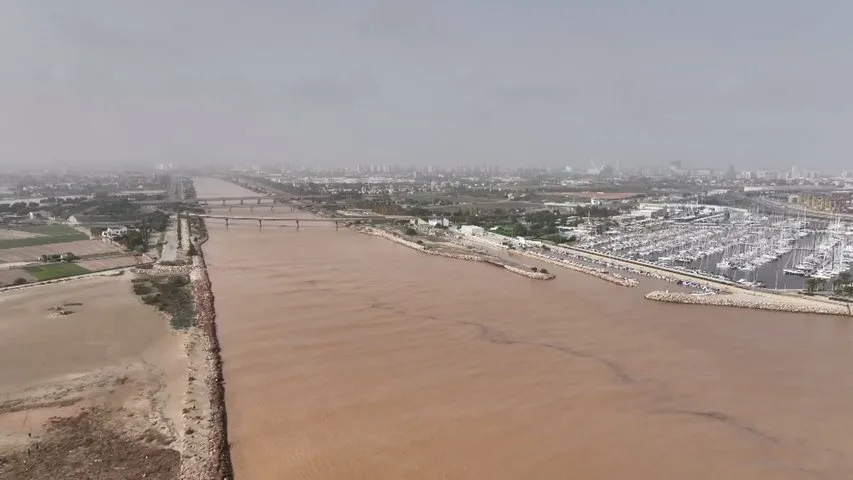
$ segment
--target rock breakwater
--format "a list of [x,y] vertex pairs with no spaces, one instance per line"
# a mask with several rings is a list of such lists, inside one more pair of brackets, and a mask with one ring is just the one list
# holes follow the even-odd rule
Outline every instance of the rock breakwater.
[[531,271],[525,270],[521,268],[508,265],[503,265],[503,267],[511,272],[534,279],[545,280],[550,280],[556,277],[552,274],[539,271]]
[[752,295],[739,293],[714,295],[714,294],[697,295],[685,293],[662,291],[654,291],[644,295],[647,299],[664,302],[700,305],[728,306],[733,307],[801,313],[850,316],[848,307],[798,298],[787,297],[776,295]]
[[521,252],[521,254],[545,262],[549,263],[581,273],[589,275],[626,287],[635,287],[639,283],[635,279],[626,277],[606,269],[593,267],[569,260],[532,252]]
[[194,432],[189,430],[185,433],[189,436],[196,435],[193,439],[184,441],[185,450],[182,454],[181,480],[224,480],[233,478],[227,434],[227,420],[221,355],[215,320],[214,297],[204,258],[200,248],[196,246],[199,254],[194,256],[190,276],[196,316],[196,326],[199,333],[195,347],[200,349],[202,360],[198,373],[202,378],[189,380],[202,381],[209,404],[204,410],[208,412],[208,432]]
[[534,271],[489,260],[480,256],[458,253],[448,252],[433,248],[402,238],[384,230],[378,229],[371,227],[357,226],[353,226],[352,229],[358,232],[380,237],[421,252],[427,254],[462,260],[477,262],[488,262],[502,267],[510,272],[524,276],[528,278],[540,280],[549,280],[556,277],[552,274],[538,271]]

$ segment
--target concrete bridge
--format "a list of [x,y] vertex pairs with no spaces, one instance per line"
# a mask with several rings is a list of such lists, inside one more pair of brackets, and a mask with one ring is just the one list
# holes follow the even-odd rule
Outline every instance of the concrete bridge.
[[[286,210],[289,206],[289,211],[293,212],[306,206],[299,203],[293,202],[288,202],[283,204],[275,203],[263,203],[259,204],[255,202],[248,202],[250,203],[238,204],[228,204],[217,207],[221,210],[227,208],[229,216],[236,209],[248,209],[250,213],[254,213],[256,209],[264,209],[268,208],[270,212],[275,212],[277,208],[282,208]],[[349,205],[345,203],[328,203],[323,206],[330,207],[346,207]],[[207,211],[212,211],[215,206],[207,205]]]
[[801,205],[791,204],[786,204],[769,199],[763,198],[758,198],[757,201],[762,207],[787,214],[797,215],[801,215],[805,217],[823,220],[839,220],[847,222],[853,221],[853,214],[828,212],[809,209]]
[[225,205],[228,203],[235,203],[239,202],[240,206],[247,203],[256,205],[265,204],[285,203],[292,198],[286,197],[256,196],[245,196],[243,197],[205,197],[185,200],[188,203],[198,203],[204,205],[214,203],[221,203],[221,205]]
[[306,218],[292,217],[266,217],[235,215],[199,214],[188,213],[183,215],[190,217],[224,220],[227,228],[232,221],[250,221],[257,222],[259,229],[263,227],[264,222],[273,223],[295,223],[296,228],[300,229],[300,223],[335,223],[336,230],[341,225],[339,224],[356,221],[380,222],[399,221],[406,221],[415,217],[403,216],[358,216],[336,217],[310,217]]

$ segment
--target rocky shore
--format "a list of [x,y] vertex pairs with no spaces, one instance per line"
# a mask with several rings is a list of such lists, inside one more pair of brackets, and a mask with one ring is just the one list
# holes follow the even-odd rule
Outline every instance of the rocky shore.
[[[201,406],[206,427],[197,433],[190,428],[185,433],[182,456],[181,480],[223,480],[233,478],[227,435],[227,426],[221,356],[215,320],[214,298],[205,262],[200,248],[196,246],[199,254],[194,256],[190,274],[196,317],[197,336],[187,348],[198,348],[202,359],[197,369],[191,368],[189,372],[188,384],[191,391],[193,382],[200,384],[205,391],[200,397],[208,399],[209,405],[187,405],[184,410],[185,419]],[[197,374],[202,378],[193,378]]]
[[550,280],[556,277],[552,274],[539,271],[535,272],[522,269],[523,268],[516,267],[509,265],[503,265],[503,267],[511,272],[534,279],[545,280]]
[[844,306],[818,302],[805,299],[775,295],[753,295],[741,293],[710,295],[696,295],[692,294],[662,291],[654,291],[644,295],[648,299],[662,302],[703,305],[726,306],[744,308],[801,313],[850,316],[848,308]]
[[634,287],[638,284],[637,280],[622,276],[609,270],[591,267],[580,263],[567,260],[558,260],[545,255],[529,252],[521,252],[522,255],[528,256],[537,260],[549,263],[581,273],[593,276],[621,286],[630,287]]
[[[438,249],[430,248],[392,234],[384,230],[366,226],[352,226],[351,228],[358,232],[380,237],[421,252],[427,254],[475,262],[487,262],[488,260],[480,256],[467,254],[446,252]],[[538,271],[526,270],[522,268],[493,261],[488,262],[500,266],[513,273],[524,276],[528,278],[540,280],[549,280],[556,277],[552,274]]]

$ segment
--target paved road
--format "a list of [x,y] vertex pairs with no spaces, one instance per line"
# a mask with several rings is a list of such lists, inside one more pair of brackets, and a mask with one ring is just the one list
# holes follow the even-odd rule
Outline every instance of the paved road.
[[172,215],[169,220],[169,224],[166,230],[164,240],[160,261],[175,262],[178,257],[179,247],[177,230],[178,226],[176,215]]

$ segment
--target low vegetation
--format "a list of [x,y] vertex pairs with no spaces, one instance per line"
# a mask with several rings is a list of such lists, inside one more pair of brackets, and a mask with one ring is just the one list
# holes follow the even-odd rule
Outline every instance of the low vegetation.
[[[202,218],[194,217],[190,217],[189,220],[190,233],[192,238],[192,242],[195,243],[203,242],[207,238],[207,234],[206,225]],[[199,213],[191,210],[187,210],[193,213]]]
[[71,263],[55,263],[55,264],[32,266],[23,268],[39,281],[44,281],[75,276],[89,273],[89,271],[77,264]]
[[47,263],[54,262],[52,263],[61,262],[72,262],[80,258],[72,252],[68,252],[63,254],[44,254],[40,256],[40,261]]
[[102,408],[92,408],[68,418],[54,417],[48,421],[47,430],[32,448],[19,450],[0,458],[0,479],[54,480],[59,479],[81,479],[122,480],[126,479],[169,480],[178,478],[180,470],[180,454],[167,446],[169,440],[158,432],[151,430],[141,433],[135,438],[131,438],[117,428],[118,416]]
[[194,317],[192,296],[189,277],[185,275],[173,275],[165,276],[143,275],[133,280],[133,290],[145,303],[153,306],[170,317],[170,323],[174,329],[183,329],[192,326]]
[[44,226],[22,227],[15,228],[15,230],[31,233],[38,234],[39,236],[24,238],[0,240],[0,249],[46,245],[60,243],[65,243],[89,239],[87,235],[67,226],[55,225],[46,225]]

